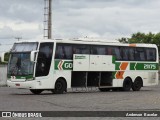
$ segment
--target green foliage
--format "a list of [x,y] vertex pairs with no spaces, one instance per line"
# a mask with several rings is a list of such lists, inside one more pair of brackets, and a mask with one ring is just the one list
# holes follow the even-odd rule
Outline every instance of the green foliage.
[[117,40],[120,42],[123,43],[128,43],[128,38],[121,37],[123,38]]
[[129,43],[143,43],[143,41],[144,41],[146,36],[144,35],[146,34],[142,33],[138,32],[139,33],[132,34],[132,37],[128,39]]

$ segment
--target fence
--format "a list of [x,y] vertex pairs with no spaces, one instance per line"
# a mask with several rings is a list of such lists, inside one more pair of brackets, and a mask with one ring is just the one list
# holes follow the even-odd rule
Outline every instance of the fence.
[[7,80],[7,65],[0,65],[0,86],[6,86]]

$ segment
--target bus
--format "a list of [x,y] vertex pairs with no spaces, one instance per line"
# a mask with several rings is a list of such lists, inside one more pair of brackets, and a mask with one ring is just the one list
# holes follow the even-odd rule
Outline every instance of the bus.
[[[21,41],[15,42],[10,52],[10,57],[8,62],[7,79],[7,83],[8,87],[15,88],[24,89],[28,89],[34,94],[39,94],[47,89],[53,93],[59,94],[66,93],[68,88],[87,88],[94,87],[98,88],[101,92],[109,91],[113,91],[117,90],[128,91],[132,90],[134,91],[138,91],[145,86],[158,85],[158,80],[159,60],[158,49],[156,45],[152,44],[125,44],[117,42],[107,41],[92,40],[80,39],[56,39],[52,40],[48,39],[49,40],[41,40]],[[4,61],[4,53],[1,56],[2,61]]]

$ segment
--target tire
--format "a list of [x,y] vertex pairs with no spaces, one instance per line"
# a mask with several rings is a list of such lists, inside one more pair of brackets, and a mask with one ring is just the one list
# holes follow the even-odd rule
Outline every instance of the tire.
[[125,78],[125,81],[124,79],[122,90],[125,91],[130,91],[130,90],[132,87],[132,80],[129,78]]
[[43,90],[35,89],[30,89],[30,91],[34,94],[39,94],[43,92]]
[[135,91],[139,91],[143,85],[142,79],[138,77],[139,78],[136,78],[132,86],[132,90]]
[[98,89],[102,92],[106,92],[112,90],[109,88],[100,88]]
[[67,91],[67,87],[66,82],[62,79],[61,78],[57,80],[55,84],[55,88],[52,92],[56,94],[62,94]]

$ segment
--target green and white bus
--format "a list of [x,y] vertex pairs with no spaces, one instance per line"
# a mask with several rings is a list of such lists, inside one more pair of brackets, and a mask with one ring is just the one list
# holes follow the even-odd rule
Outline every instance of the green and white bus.
[[[35,94],[39,94],[45,90],[48,90],[60,94],[66,92],[68,88],[76,88],[83,87],[87,88],[92,87],[97,87],[101,91],[119,90],[128,91],[132,90],[134,91],[138,91],[144,86],[158,85],[158,78],[159,60],[158,49],[156,45],[152,44],[124,44],[117,42],[98,41],[93,40],[81,39],[74,39],[58,40],[54,40],[43,40],[21,41],[15,43],[12,48],[10,54],[10,58],[8,63],[7,78],[7,83],[8,87],[15,88],[21,88],[28,89]],[[4,62],[4,54],[2,54],[1,58]]]

